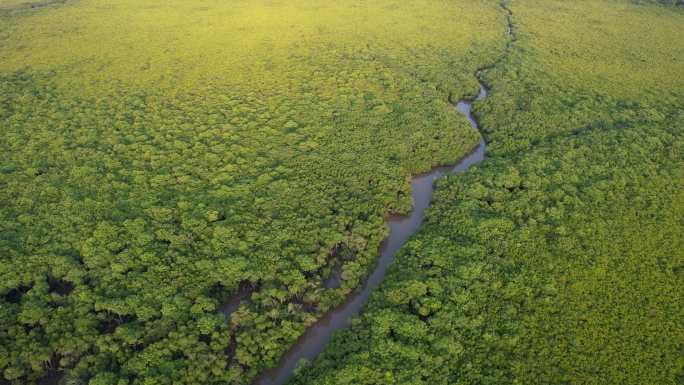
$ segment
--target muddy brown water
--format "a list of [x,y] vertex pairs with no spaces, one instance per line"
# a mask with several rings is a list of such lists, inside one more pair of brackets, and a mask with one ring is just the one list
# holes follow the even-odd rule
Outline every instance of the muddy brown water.
[[[297,342],[281,359],[277,366],[261,374],[252,385],[283,385],[292,375],[298,364],[302,360],[313,360],[324,350],[334,332],[349,327],[352,317],[358,315],[372,292],[382,281],[397,252],[419,228],[423,221],[426,209],[429,207],[435,187],[435,182],[445,174],[465,171],[473,165],[484,160],[486,144],[482,138],[476,149],[454,166],[437,167],[428,173],[419,175],[412,179],[412,195],[414,203],[414,210],[407,216],[393,216],[388,219],[390,230],[389,236],[383,241],[377,265],[365,283],[361,291],[357,291],[351,294],[343,304],[327,314],[307,329]],[[456,104],[455,108],[465,116],[473,127],[479,130],[479,126],[472,112],[472,102],[463,100]],[[484,99],[488,93],[487,88],[480,81],[480,92],[473,102]]]

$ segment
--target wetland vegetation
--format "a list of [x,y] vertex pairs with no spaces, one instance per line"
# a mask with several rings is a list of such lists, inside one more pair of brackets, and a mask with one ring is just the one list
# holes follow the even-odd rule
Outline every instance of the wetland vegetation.
[[[4,382],[30,384],[47,379],[65,384],[249,384],[277,362],[310,326],[345,300],[371,273],[388,230],[385,217],[411,212],[411,176],[459,160],[477,146],[481,136],[448,102],[477,95],[476,69],[492,93],[473,107],[488,143],[488,160],[467,172],[441,179],[422,228],[400,251],[381,285],[348,330],[335,334],[321,356],[298,369],[292,384],[415,384],[590,383],[677,384],[684,380],[684,38],[684,11],[677,0],[554,0],[276,1],[85,0],[40,2],[0,0],[0,371]],[[512,21],[515,42],[507,32],[507,15]]]
[[[387,229],[383,218],[390,213],[405,213],[411,209],[410,175],[459,159],[479,143],[478,133],[449,104],[446,96],[478,91],[471,72],[498,52],[503,31],[497,27],[499,12],[487,3],[421,1],[402,4],[391,1],[343,2],[204,1],[200,4],[181,1],[83,1],[31,9],[21,5],[1,13],[0,45],[1,197],[0,367],[5,379],[26,384],[51,372],[66,372],[65,382],[101,384],[246,383],[276,362],[312,322],[344,299],[369,273]],[[323,283],[337,266],[341,266],[341,286],[327,289]],[[249,301],[230,302],[250,288]],[[226,322],[220,311],[225,303],[231,311]]]

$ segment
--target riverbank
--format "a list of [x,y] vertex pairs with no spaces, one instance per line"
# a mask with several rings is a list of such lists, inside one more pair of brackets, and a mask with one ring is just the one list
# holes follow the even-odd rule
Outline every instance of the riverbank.
[[509,55],[482,75],[494,92],[475,108],[488,140],[488,161],[472,172],[442,179],[422,228],[399,253],[385,279],[351,328],[335,335],[319,359],[301,368],[291,384],[420,384],[677,383],[684,366],[680,355],[684,299],[675,294],[684,291],[684,244],[681,218],[684,214],[684,89],[678,76],[678,64],[683,43],[675,38],[684,32],[681,10],[632,2],[536,0],[510,3],[517,39]]

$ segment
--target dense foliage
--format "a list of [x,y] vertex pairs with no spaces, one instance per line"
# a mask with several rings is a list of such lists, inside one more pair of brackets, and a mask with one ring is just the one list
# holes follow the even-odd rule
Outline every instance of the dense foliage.
[[[27,2],[0,0],[0,299],[0,369],[4,379],[27,385],[46,375],[65,372],[69,384],[243,384],[274,363],[307,326],[356,287],[372,265],[386,230],[384,215],[410,210],[409,176],[437,164],[453,162],[478,144],[478,134],[447,104],[447,94],[458,96],[478,89],[471,73],[500,52],[504,35],[497,8],[488,1],[265,1],[95,0]],[[321,283],[341,264],[343,281],[340,288],[327,288]],[[246,298],[235,307],[234,298]]]
[[649,3],[657,3],[665,5],[667,5],[684,6],[684,0],[636,0],[637,3],[642,2]]
[[337,334],[323,355],[302,369],[293,384],[679,384],[684,380],[684,145],[684,40],[684,13],[674,8],[614,1],[517,0],[510,2],[517,39],[506,59],[483,75],[492,88],[491,96],[476,107],[490,142],[488,161],[465,174],[447,177],[440,185],[422,230],[400,252],[386,279],[350,330]]

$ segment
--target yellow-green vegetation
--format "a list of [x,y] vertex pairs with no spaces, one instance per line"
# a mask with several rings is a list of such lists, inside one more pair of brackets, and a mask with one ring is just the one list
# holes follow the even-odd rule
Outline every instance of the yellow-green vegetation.
[[667,120],[667,111],[677,111],[681,106],[681,98],[684,82],[681,69],[684,65],[684,43],[679,37],[682,31],[682,10],[671,7],[636,5],[629,1],[599,1],[547,2],[525,1],[511,5],[521,11],[516,14],[515,23],[521,43],[510,54],[506,63],[486,73],[486,79],[497,83],[493,95],[478,111],[491,142],[490,151],[497,154],[516,152],[555,136],[592,128],[618,128],[634,120],[649,121]]
[[27,9],[32,9],[39,8],[45,6],[60,4],[65,2],[66,0],[5,0],[0,0],[0,12],[6,12],[19,11]]
[[435,201],[419,234],[400,252],[386,279],[350,330],[336,335],[323,356],[302,369],[293,384],[681,384],[684,379],[684,133],[684,39],[684,9],[647,2],[600,0],[515,0],[504,4],[511,9],[516,40],[506,58],[483,76],[493,88],[489,97],[475,107],[490,142],[490,159],[464,175],[450,176],[438,186]]
[[[379,244],[387,232],[383,219],[389,213],[410,210],[409,176],[438,164],[453,162],[476,146],[479,135],[446,103],[449,93],[456,98],[478,90],[471,73],[500,53],[504,39],[499,10],[492,1],[402,1],[152,0],[79,0],[58,2],[22,2],[2,0],[0,10],[0,368],[4,379],[27,385],[49,373],[63,373],[69,384],[246,384],[279,357],[311,323],[355,288],[374,262]],[[242,289],[259,288],[225,320],[219,309]],[[322,283],[339,264],[343,270],[342,287],[326,289]]]

